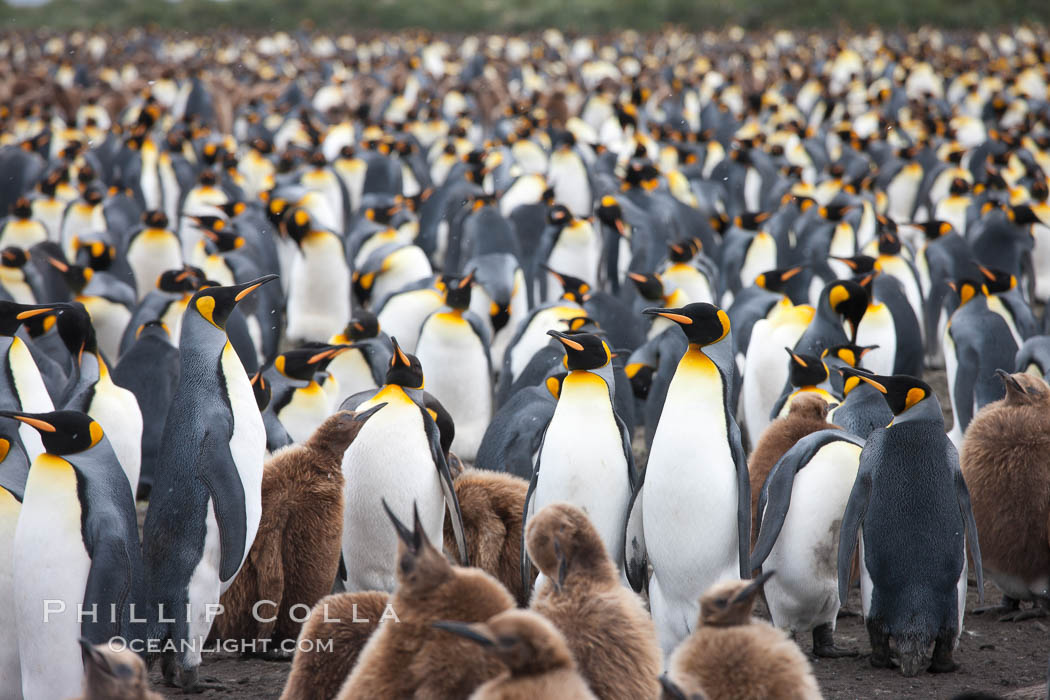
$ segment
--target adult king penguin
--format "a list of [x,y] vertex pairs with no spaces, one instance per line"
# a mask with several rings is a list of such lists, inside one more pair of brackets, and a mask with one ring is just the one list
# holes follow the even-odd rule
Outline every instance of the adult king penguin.
[[473,463],[493,413],[493,394],[491,360],[489,353],[489,331],[479,317],[470,311],[471,293],[474,277],[472,273],[464,277],[445,276],[445,306],[427,318],[420,331],[416,353],[422,365],[441,369],[433,374],[429,390],[446,408],[457,426],[451,448],[460,458]]
[[4,417],[13,418],[39,431],[46,452],[36,457],[29,470],[13,546],[14,602],[16,610],[23,695],[28,700],[69,697],[80,691],[84,670],[77,638],[83,637],[93,644],[105,643],[117,636],[129,644],[142,639],[142,609],[143,575],[133,494],[122,469],[100,425],[85,414],[74,410],[35,414],[0,411]]
[[[653,566],[649,587],[651,609],[661,647],[667,656],[689,634],[698,614],[699,594],[718,582],[748,575],[751,517],[749,475],[739,430],[728,402],[733,357],[729,315],[723,310],[707,303],[693,303],[679,309],[646,309],[646,314],[663,316],[679,324],[690,343],[671,380],[653,441],[643,482],[639,485],[630,509],[625,540],[627,577],[635,591],[642,590],[646,576],[646,560]],[[703,446],[704,457],[698,458],[698,446]]]
[[[564,361],[568,374],[564,380],[553,416],[542,439],[526,499],[523,532],[531,515],[550,503],[564,501],[577,506],[587,513],[614,562],[623,562],[623,534],[629,502],[634,492],[636,478],[630,436],[623,421],[615,410],[612,352],[599,335],[580,332],[569,334],[552,330],[547,333],[564,345],[566,354]],[[522,572],[524,589],[529,589],[530,567],[523,538]]]
[[[945,434],[940,403],[930,386],[907,375],[879,376],[845,368],[844,376],[855,376],[881,391],[895,418],[888,427],[871,431],[860,456],[859,470],[843,516],[838,552],[839,595],[843,604],[847,598],[853,555],[859,532],[862,605],[872,648],[871,664],[876,667],[890,667],[890,638],[895,639],[903,675],[914,676],[927,668],[934,672],[949,672],[958,668],[951,655],[961,635],[967,584],[966,537],[973,553],[979,596],[983,601],[983,575],[975,520],[956,449]],[[928,653],[933,644],[932,662]]]
[[185,689],[197,688],[202,645],[211,627],[214,605],[238,572],[253,543],[261,515],[261,482],[266,443],[264,426],[248,376],[223,327],[238,302],[277,275],[269,275],[240,285],[204,288],[195,293],[185,313],[180,338],[181,363],[180,378],[170,408],[158,456],[151,498],[144,525],[143,548],[153,627],[149,637],[161,644],[164,679]]
[[392,337],[393,354],[383,387],[352,396],[343,403],[339,410],[364,411],[383,403],[387,406],[367,422],[343,456],[342,468],[345,479],[345,498],[342,547],[348,591],[395,590],[398,543],[397,534],[386,527],[384,503],[405,514],[415,504],[427,539],[441,541],[446,506],[450,514],[461,561],[467,566],[467,552],[461,515],[446,457],[452,422],[442,406],[423,392],[424,376],[419,359],[404,352]]

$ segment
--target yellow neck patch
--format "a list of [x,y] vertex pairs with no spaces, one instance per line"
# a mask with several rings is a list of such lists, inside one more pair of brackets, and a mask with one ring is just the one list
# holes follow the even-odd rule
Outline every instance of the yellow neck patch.
[[905,401],[905,410],[909,409],[916,404],[924,399],[927,396],[926,391],[918,387],[912,387],[907,393]]
[[197,299],[196,304],[197,311],[209,322],[218,328],[218,324],[214,320],[213,315],[215,307],[215,299],[210,296],[202,296]]
[[91,438],[91,447],[95,446],[104,436],[103,428],[96,422],[92,421],[89,427],[89,431]]
[[8,439],[0,439],[0,463],[4,460],[8,454],[10,449],[11,443]]

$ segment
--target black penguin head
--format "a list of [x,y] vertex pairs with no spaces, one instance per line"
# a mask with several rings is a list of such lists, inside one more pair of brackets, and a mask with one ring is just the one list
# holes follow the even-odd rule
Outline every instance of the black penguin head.
[[646,300],[655,302],[664,300],[664,292],[663,283],[660,277],[654,273],[644,273],[630,272],[626,275],[634,284],[640,295]]
[[976,297],[981,296],[985,296],[989,293],[986,286],[977,280],[967,278],[960,280],[948,282],[949,287],[958,294],[960,307],[968,303]]
[[878,345],[864,346],[857,346],[851,343],[840,345],[825,349],[821,356],[822,359],[833,358],[844,362],[850,366],[856,368],[866,353],[879,347]]
[[1022,205],[1010,207],[1007,211],[1008,218],[1016,224],[1025,226],[1035,224],[1050,225],[1050,222],[1043,222],[1029,205],[1024,204]]
[[474,270],[467,275],[462,277],[450,275],[443,275],[445,304],[451,308],[457,310],[465,310],[469,309],[471,300],[471,291],[474,281]]
[[[204,228],[200,231],[208,241],[210,245],[220,254],[230,252],[241,248],[245,243],[245,239],[234,231],[223,226],[221,230],[213,230],[209,228]],[[223,222],[220,218],[218,221]]]
[[285,228],[289,237],[293,239],[299,245],[312,228],[312,221],[310,215],[305,208],[297,207],[291,210],[284,219]]
[[901,250],[901,244],[899,239],[895,232],[886,230],[880,233],[878,237],[878,251],[880,255],[895,256],[899,255]]
[[25,266],[28,261],[30,256],[28,252],[20,248],[11,246],[3,249],[0,253],[0,266],[8,268],[15,268],[19,269]]
[[200,279],[196,273],[196,268],[185,267],[181,269],[167,270],[160,275],[157,282],[157,288],[162,291],[172,293],[189,293],[194,291],[199,287]]
[[686,239],[669,244],[668,249],[670,262],[675,263],[688,263],[700,252],[701,244],[699,240],[695,239]]
[[560,204],[556,204],[549,209],[546,219],[548,224],[560,229],[572,222],[573,217],[568,208]]
[[864,275],[875,270],[876,259],[870,256],[860,254],[850,257],[838,257],[832,256],[832,259],[839,261],[848,266],[854,275]]
[[200,316],[219,329],[225,330],[225,324],[236,305],[257,288],[277,278],[277,275],[270,274],[242,284],[226,286],[213,286],[200,289],[193,296],[190,306],[195,309]]
[[74,241],[74,245],[76,249],[76,257],[78,264],[89,268],[95,271],[101,271],[108,270],[116,258],[117,254],[116,248],[101,241],[97,240],[85,243]]
[[626,189],[637,188],[642,188],[650,191],[656,189],[659,184],[659,172],[655,166],[646,160],[635,158],[628,163],[624,177],[624,184]]
[[46,413],[27,413],[7,411],[0,411],[0,417],[12,418],[33,427],[39,432],[44,447],[47,453],[60,456],[78,453],[95,446],[104,436],[101,426],[86,414],[78,411],[57,411]]
[[754,280],[754,284],[762,288],[772,292],[782,292],[789,281],[803,270],[805,266],[800,266],[802,265],[789,268],[780,268],[766,271],[758,275]]
[[11,207],[11,213],[15,218],[23,220],[31,218],[32,214],[32,206],[30,200],[25,197],[19,197]]
[[566,300],[582,304],[587,298],[591,291],[590,285],[582,279],[566,274],[558,272],[544,265],[544,269],[556,279],[562,286],[563,292],[560,298]]
[[626,231],[621,207],[615,198],[610,195],[606,195],[600,200],[600,204],[597,210],[597,216],[600,222],[614,229],[622,236],[626,236]]
[[564,364],[568,370],[596,370],[608,365],[612,357],[611,351],[603,339],[596,334],[576,331],[565,333],[554,330],[550,330],[546,333],[560,342],[565,348],[566,354]]
[[79,365],[85,352],[92,354],[97,353],[97,346],[95,333],[90,316],[82,304],[78,303],[73,303],[62,308],[57,320],[58,333],[65,346]]
[[424,385],[424,378],[421,364],[416,356],[404,352],[397,343],[396,338],[391,338],[393,349],[391,364],[387,372],[385,380],[387,384],[397,385],[407,389],[422,389]]
[[732,222],[735,227],[751,231],[758,231],[763,223],[772,216],[771,212],[745,212],[734,217]]
[[281,353],[274,360],[274,368],[283,375],[290,378],[305,381],[312,380],[317,372],[324,371],[328,364],[343,348],[342,347],[323,344],[309,345]]
[[907,375],[895,375],[889,376],[872,374],[863,370],[845,367],[841,371],[845,378],[855,377],[877,389],[883,396],[894,415],[900,415],[925,399],[934,395],[932,388],[920,379]]
[[1017,286],[1017,278],[1010,273],[999,270],[995,270],[979,265],[978,268],[985,279],[984,284],[988,294],[996,294],[1010,291]]
[[689,304],[681,308],[671,308],[667,309],[651,308],[643,310],[644,314],[664,317],[677,323],[684,331],[689,342],[703,347],[720,341],[730,333],[730,321],[727,313],[723,309],[708,303],[698,302]]
[[76,294],[80,294],[93,277],[94,271],[92,268],[76,264],[69,264],[57,258],[51,257],[47,261],[61,273],[63,279],[72,293]]
[[150,228],[161,229],[167,229],[169,222],[166,215],[163,211],[156,210],[147,212],[143,216],[144,225]]
[[373,338],[378,336],[380,329],[378,318],[372,312],[365,310],[359,310],[354,313],[353,317],[348,324],[344,332],[345,338],[352,342]]
[[855,342],[859,324],[868,306],[870,297],[866,289],[856,282],[849,280],[840,280],[827,284],[822,293],[822,302],[826,300],[829,307],[834,313],[842,316],[849,325],[851,330],[850,341]]
[[828,376],[828,371],[822,360],[813,355],[803,354],[797,354],[790,348],[784,347],[790,356],[789,373],[789,379],[792,386],[796,387],[815,386],[827,380]]
[[921,229],[926,240],[931,241],[935,240],[950,233],[954,230],[951,224],[947,221],[933,220],[928,220],[924,222],[911,224]]
[[0,336],[13,336],[22,324],[35,317],[49,314],[65,306],[64,304],[34,305],[20,304],[12,301],[0,300]]

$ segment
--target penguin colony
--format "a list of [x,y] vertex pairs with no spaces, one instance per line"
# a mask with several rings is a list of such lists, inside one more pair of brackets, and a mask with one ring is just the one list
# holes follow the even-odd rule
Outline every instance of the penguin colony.
[[[829,658],[860,654],[906,675],[952,671],[967,613],[998,611],[1012,621],[1045,615],[1050,604],[1050,317],[1040,311],[1050,296],[1050,36],[1023,27],[1007,33],[862,35],[627,33],[598,40],[550,31],[531,37],[331,37],[323,34],[215,35],[205,41],[153,33],[0,36],[0,560],[0,698],[151,698],[146,669],[159,664],[165,684],[198,691],[207,640],[251,641],[243,653],[294,659],[284,698],[820,697],[805,652]],[[861,650],[835,645],[836,616],[849,599],[859,601],[869,638]],[[986,576],[1003,592],[1001,608],[965,610],[968,581]],[[944,369],[948,394],[937,397],[923,374]],[[761,593],[772,621],[751,617]]]

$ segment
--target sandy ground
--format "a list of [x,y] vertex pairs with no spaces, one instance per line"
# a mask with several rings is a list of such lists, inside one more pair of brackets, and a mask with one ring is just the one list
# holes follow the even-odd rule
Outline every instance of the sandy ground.
[[[844,616],[839,619],[836,640],[838,646],[859,649],[859,657],[840,659],[811,659],[813,667],[825,698],[848,700],[864,697],[947,699],[964,692],[982,691],[992,697],[1015,698],[1045,698],[1050,640],[1050,619],[1030,620],[1018,623],[999,622],[994,614],[973,615],[968,612],[978,606],[975,586],[971,578],[964,632],[954,658],[962,667],[952,674],[923,674],[916,678],[905,678],[898,671],[872,668],[869,661],[870,647],[862,619],[858,616]],[[202,678],[223,686],[206,690],[197,697],[266,700],[279,698],[291,663],[246,659],[230,654],[205,655],[201,671]],[[946,429],[952,420],[944,372],[931,372],[925,377],[940,397],[944,409]],[[158,666],[151,674],[151,682],[163,695],[180,695],[181,691],[163,687]],[[986,605],[997,602],[1001,595],[989,581],[985,590]],[[859,610],[859,590],[851,592],[849,608]],[[811,640],[799,638],[798,642],[807,655],[811,650]],[[765,616],[761,606],[755,613]]]

